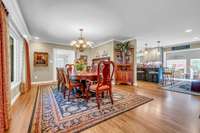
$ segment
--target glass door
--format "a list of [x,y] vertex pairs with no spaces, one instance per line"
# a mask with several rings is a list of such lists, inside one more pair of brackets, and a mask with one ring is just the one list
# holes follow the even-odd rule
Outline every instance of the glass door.
[[166,63],[167,67],[167,68],[172,69],[174,70],[174,74],[176,79],[184,79],[185,78],[186,70],[186,59],[169,59],[171,60],[167,60],[167,65]]
[[191,59],[190,62],[191,66],[190,70],[191,76],[191,78],[195,80],[199,80],[200,78],[200,59]]

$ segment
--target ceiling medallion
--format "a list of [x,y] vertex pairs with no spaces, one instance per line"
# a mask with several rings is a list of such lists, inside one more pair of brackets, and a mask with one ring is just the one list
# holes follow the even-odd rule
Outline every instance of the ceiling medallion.
[[79,51],[82,52],[87,48],[92,47],[93,42],[89,41],[86,40],[83,36],[83,29],[80,29],[80,37],[76,40],[74,40],[69,44],[74,47]]

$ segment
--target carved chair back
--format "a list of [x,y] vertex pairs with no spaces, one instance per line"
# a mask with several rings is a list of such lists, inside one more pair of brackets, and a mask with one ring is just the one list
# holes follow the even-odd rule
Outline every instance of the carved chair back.
[[115,68],[114,62],[112,61],[100,61],[98,65],[97,73],[98,77],[97,82],[97,90],[100,86],[101,87],[105,85],[109,86],[111,89],[112,80]]

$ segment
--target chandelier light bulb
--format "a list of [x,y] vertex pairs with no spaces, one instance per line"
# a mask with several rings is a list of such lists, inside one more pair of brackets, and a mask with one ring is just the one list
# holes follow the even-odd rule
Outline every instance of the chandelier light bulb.
[[70,44],[70,45],[75,47],[76,48],[80,51],[84,51],[84,49],[88,47],[92,47],[92,42],[86,40],[83,36],[83,29],[80,29],[80,36],[77,40],[73,40]]
[[76,41],[72,41],[70,45],[72,46],[78,42]]
[[91,45],[91,42],[87,41],[87,45]]
[[81,46],[77,43],[76,46],[78,48]]
[[85,43],[84,42],[81,38],[78,42],[81,44]]
[[83,44],[83,48],[86,48],[88,46],[85,44]]

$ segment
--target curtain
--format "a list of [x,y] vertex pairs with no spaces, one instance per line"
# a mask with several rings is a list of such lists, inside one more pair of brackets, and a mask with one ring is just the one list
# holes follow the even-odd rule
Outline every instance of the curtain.
[[24,47],[25,61],[25,74],[24,83],[23,81],[21,85],[20,89],[21,87],[20,91],[22,94],[26,92],[31,89],[31,79],[30,64],[30,60],[29,45],[28,43],[25,39],[24,42]]
[[10,101],[10,77],[9,60],[10,60],[9,55],[9,46],[8,35],[7,28],[8,30],[7,17],[8,13],[5,8],[5,7],[1,1],[0,2],[0,133],[4,132],[9,127],[10,113],[10,106],[11,108]]

